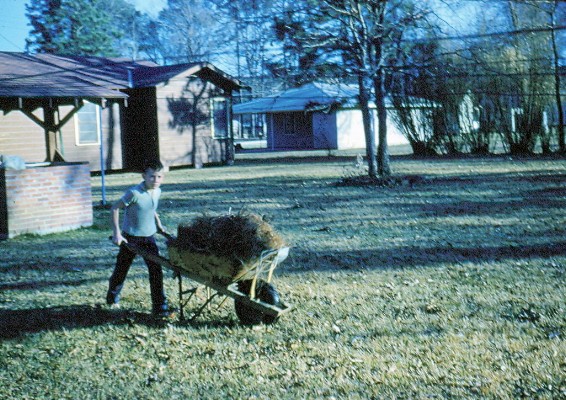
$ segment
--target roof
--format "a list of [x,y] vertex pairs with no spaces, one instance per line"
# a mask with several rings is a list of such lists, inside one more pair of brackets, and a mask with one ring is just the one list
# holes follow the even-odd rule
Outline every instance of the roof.
[[341,84],[328,84],[315,82],[304,85],[300,87],[287,90],[277,95],[269,96],[244,103],[234,105],[233,110],[234,114],[278,112],[307,111],[319,108],[325,108],[334,105],[345,105],[353,102],[357,103],[357,99],[358,91],[356,86]]
[[0,97],[35,98],[66,98],[70,97],[115,98],[123,98],[128,97],[117,90],[118,86],[114,84],[104,84],[100,82],[96,82],[86,74],[75,71],[71,68],[66,68],[58,65],[56,57],[46,55],[36,56],[19,53],[0,52]]
[[[305,112],[321,110],[327,110],[331,107],[350,108],[358,108],[358,102],[359,94],[357,85],[349,85],[340,83],[336,84],[330,84],[317,82],[313,82],[302,86],[284,91],[277,95],[269,96],[239,104],[233,106],[233,114],[294,112]],[[428,108],[435,105],[430,101],[426,101],[420,98],[411,97],[411,107],[421,107]],[[386,98],[386,108],[392,108],[393,104],[390,98]],[[375,104],[371,102],[370,107],[374,108]]]
[[179,76],[187,77],[193,75],[206,79],[223,88],[229,90],[245,87],[238,81],[207,63],[196,63],[161,66],[151,62],[139,62],[126,59],[83,56],[64,56],[49,54],[32,54],[9,52],[0,52],[0,98],[5,104],[7,99],[43,99],[47,98],[72,101],[77,98],[105,98],[110,99],[128,98],[121,90],[131,88],[156,86]]
[[167,82],[179,76],[187,77],[193,75],[206,79],[218,86],[229,89],[236,89],[245,86],[235,78],[218,69],[211,64],[206,62],[185,63],[172,65],[162,66],[152,62],[144,61],[140,62],[122,58],[109,58],[89,56],[68,56],[64,57],[58,56],[58,62],[67,68],[73,68],[77,71],[102,84],[107,83],[113,83],[123,88],[130,88],[153,87]]
[[206,62],[201,62],[197,63],[189,63],[166,66],[142,66],[133,70],[133,81],[134,87],[149,87],[158,85],[181,76],[186,77],[193,75],[211,82],[217,86],[229,90],[233,90],[248,87],[236,79],[229,75],[218,69],[211,64]]

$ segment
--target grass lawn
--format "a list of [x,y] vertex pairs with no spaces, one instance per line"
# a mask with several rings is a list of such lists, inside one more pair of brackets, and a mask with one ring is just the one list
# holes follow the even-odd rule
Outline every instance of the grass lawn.
[[[175,320],[165,323],[151,319],[147,271],[139,258],[130,271],[119,310],[108,309],[103,303],[117,250],[110,242],[110,210],[96,209],[92,228],[42,236],[25,235],[0,243],[0,399],[262,399],[483,398],[502,399],[529,398],[551,399],[566,398],[566,160],[513,160],[507,157],[417,160],[406,157],[392,158],[393,175],[411,178],[389,187],[337,184],[360,172],[353,157],[240,160],[234,166],[171,170],[166,176],[160,208],[161,219],[173,234],[178,224],[205,213],[214,215],[245,210],[264,215],[292,248],[288,259],[276,269],[274,282],[283,299],[295,308],[273,325],[241,326],[231,300],[216,303],[191,323]],[[127,187],[140,182],[139,174],[113,174],[106,177],[108,202],[116,200]],[[177,295],[176,282],[167,271],[166,290],[173,303]],[[100,176],[92,179],[94,202],[101,200]],[[202,303],[194,300],[184,309],[189,313]],[[204,289],[197,291],[198,301],[207,294]]]

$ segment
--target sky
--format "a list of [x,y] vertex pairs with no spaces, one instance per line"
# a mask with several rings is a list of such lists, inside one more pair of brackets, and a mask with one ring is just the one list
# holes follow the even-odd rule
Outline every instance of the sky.
[[[25,4],[29,3],[29,0],[0,0],[0,51],[25,52],[25,39],[28,35],[30,28],[28,24],[28,20],[25,15]],[[165,5],[168,0],[126,0],[135,5],[138,10],[155,16]]]
[[[25,40],[30,30],[27,19],[25,15],[25,5],[31,0],[0,0],[0,51],[25,52]],[[167,0],[125,0],[135,5],[139,11],[148,13],[153,16],[157,16],[158,12],[167,4]],[[447,10],[444,14],[452,26],[458,29],[453,33],[449,30],[445,31],[448,35],[453,34],[459,31],[462,34],[462,28],[466,26],[465,18],[469,18],[473,11],[463,12],[460,8],[458,12],[451,12]],[[562,57],[566,57],[566,49],[562,49]]]
[[[25,5],[31,0],[0,0],[0,51],[25,52],[25,40],[30,30],[30,26],[28,24],[28,20],[25,16]],[[157,16],[158,12],[167,4],[167,0],[125,0],[135,5],[139,11],[148,13],[153,16]],[[461,26],[462,22],[453,16],[452,21]]]

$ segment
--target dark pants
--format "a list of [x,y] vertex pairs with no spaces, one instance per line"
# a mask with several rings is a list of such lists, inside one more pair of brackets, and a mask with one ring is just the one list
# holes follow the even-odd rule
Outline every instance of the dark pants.
[[[125,280],[131,265],[137,253],[130,251],[126,245],[122,243],[118,254],[114,271],[109,280],[109,288],[106,300],[108,304],[114,304],[119,302],[120,297],[120,293],[124,285]],[[163,287],[163,273],[160,265],[148,259],[144,259],[148,268],[151,297],[154,312],[167,310],[168,306]],[[140,237],[124,235],[128,243],[136,246],[152,254],[158,255],[159,251],[154,237]]]

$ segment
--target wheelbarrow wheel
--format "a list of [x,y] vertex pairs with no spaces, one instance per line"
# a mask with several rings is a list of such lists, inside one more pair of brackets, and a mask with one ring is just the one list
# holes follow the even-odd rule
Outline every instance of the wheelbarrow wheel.
[[[241,300],[235,299],[235,311],[241,323],[245,325],[256,325],[261,323],[270,324],[275,323],[278,317],[266,314],[247,305],[243,302]],[[280,304],[280,297],[278,292],[273,285],[262,280],[258,280],[256,284],[256,298],[265,303],[272,305],[279,306]],[[245,280],[238,283],[238,290],[246,295],[250,295],[252,280]]]

